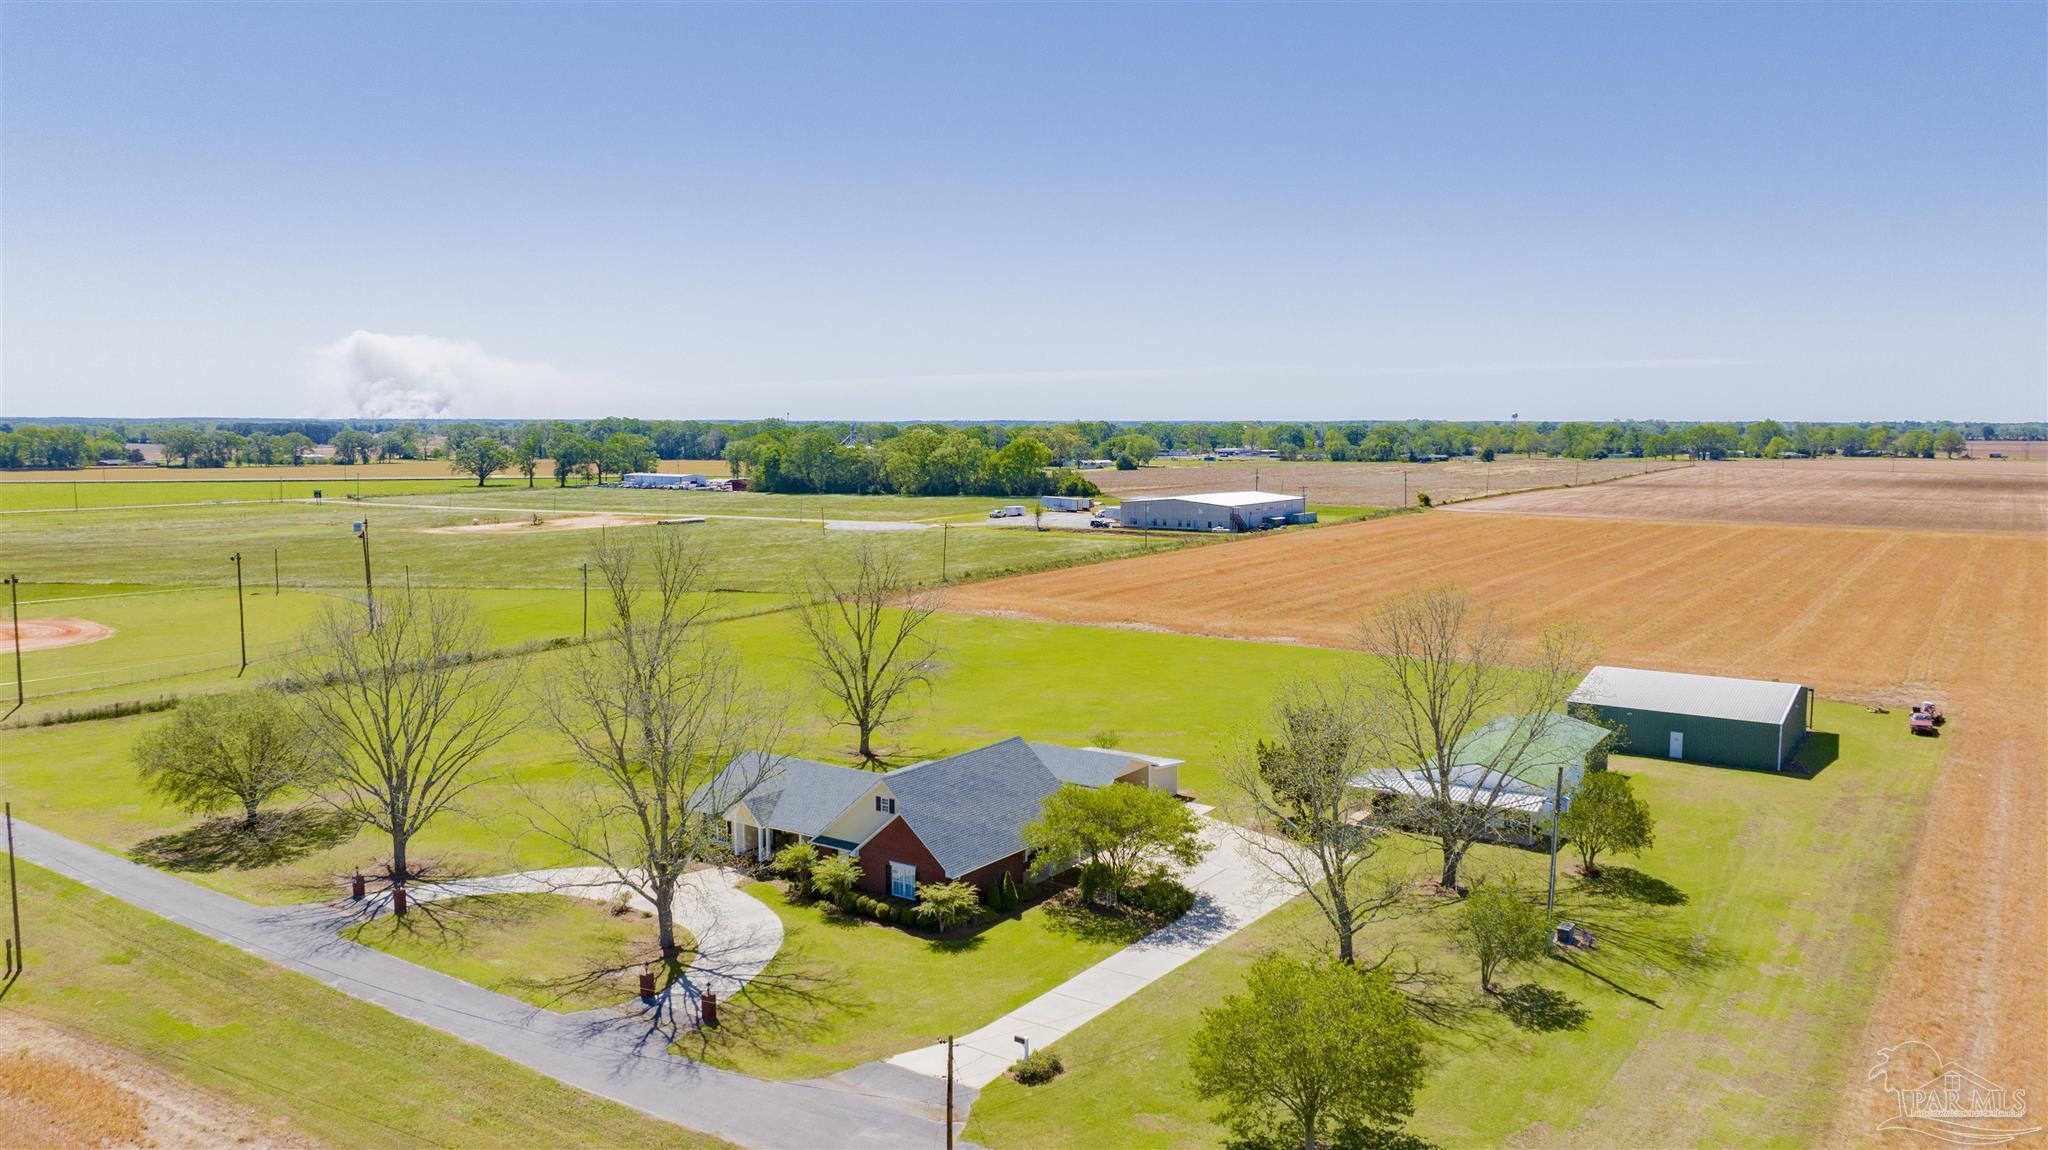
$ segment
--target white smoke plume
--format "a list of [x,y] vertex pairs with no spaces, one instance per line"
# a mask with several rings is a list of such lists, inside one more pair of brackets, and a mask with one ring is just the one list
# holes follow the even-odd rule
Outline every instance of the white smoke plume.
[[370,419],[414,419],[465,416],[514,417],[533,414],[552,395],[560,396],[561,374],[548,364],[493,358],[476,343],[428,335],[398,335],[358,330],[315,353],[310,374],[325,416]]

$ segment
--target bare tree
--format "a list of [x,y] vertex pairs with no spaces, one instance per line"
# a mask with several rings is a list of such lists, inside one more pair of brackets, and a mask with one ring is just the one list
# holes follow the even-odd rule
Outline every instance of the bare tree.
[[1357,932],[1399,897],[1399,880],[1372,881],[1371,865],[1386,829],[1373,810],[1370,792],[1359,787],[1359,777],[1390,754],[1386,732],[1377,725],[1366,698],[1346,677],[1329,681],[1301,680],[1282,688],[1272,710],[1276,737],[1248,739],[1226,769],[1227,807],[1250,856],[1281,882],[1301,888],[1317,906],[1334,934],[1339,961],[1354,964]]
[[[1479,609],[1464,592],[1448,584],[1399,597],[1383,605],[1360,627],[1360,642],[1374,664],[1368,704],[1385,730],[1378,749],[1378,779],[1400,778],[1414,801],[1407,816],[1440,845],[1440,888],[1456,890],[1459,866],[1472,845],[1500,832],[1504,797],[1524,763],[1533,760],[1551,733],[1567,719],[1563,708],[1590,660],[1590,646],[1580,628],[1566,624],[1545,626],[1526,650],[1517,651],[1511,629],[1490,609]],[[1487,739],[1476,737],[1490,725]]]
[[600,866],[654,907],[660,955],[673,976],[682,956],[673,915],[678,884],[691,867],[723,842],[721,824],[725,813],[779,771],[783,713],[744,681],[737,657],[713,639],[701,620],[708,597],[702,593],[703,555],[679,535],[670,535],[640,555],[616,539],[599,542],[592,563],[607,592],[614,625],[603,638],[569,653],[567,665],[542,693],[542,711],[572,747],[589,783],[579,800],[564,808],[542,805],[539,830]]
[[354,610],[331,609],[314,625],[293,667],[302,719],[329,766],[337,805],[391,836],[390,881],[399,888],[415,876],[407,852],[412,839],[472,785],[474,764],[519,726],[512,677],[479,656],[486,650],[485,633],[464,598],[428,591],[406,591],[383,596],[376,625],[365,628]]
[[796,612],[811,645],[808,664],[835,704],[834,724],[853,727],[858,733],[858,756],[870,765],[881,759],[872,747],[875,733],[900,719],[895,707],[910,690],[930,684],[936,644],[925,635],[938,606],[936,596],[915,591],[898,552],[865,538],[856,546],[850,571],[836,576],[822,564],[816,567],[807,603]]

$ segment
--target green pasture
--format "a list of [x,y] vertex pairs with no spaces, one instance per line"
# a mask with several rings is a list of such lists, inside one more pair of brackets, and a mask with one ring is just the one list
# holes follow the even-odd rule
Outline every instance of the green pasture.
[[3,1007],[137,1052],[176,1077],[249,1111],[261,1124],[319,1144],[356,1147],[497,1146],[704,1148],[729,1146],[722,1140],[672,1125],[561,1083],[81,885],[26,863],[18,864],[24,942],[30,947],[28,972],[9,990]]
[[[1430,1072],[1407,1131],[1442,1147],[1530,1144],[1811,1146],[1822,1140],[1842,1087],[1873,1053],[1856,1046],[1884,966],[1890,917],[1905,874],[1917,818],[1934,778],[1940,744],[1910,737],[1894,716],[1870,716],[1855,706],[1823,702],[1806,757],[1812,778],[1616,757],[1613,767],[1631,774],[1659,820],[1657,845],[1641,858],[1609,859],[1609,876],[1595,884],[1562,873],[1558,915],[1590,927],[1601,941],[1593,953],[1509,972],[1507,1005],[1478,994],[1476,966],[1452,944],[1457,904],[1416,893],[1361,937],[1367,954],[1391,953],[1431,1022]],[[968,1137],[990,1147],[1211,1147],[1226,1137],[1189,1083],[1184,1055],[1204,1008],[1239,989],[1248,964],[1270,950],[1306,952],[1324,947],[1321,919],[1300,899],[1053,1045],[1067,1072],[1045,1087],[993,1083],[976,1102]],[[1546,858],[1541,852],[1486,847],[1467,860],[1468,876],[1516,877],[1533,898],[1542,898]],[[1386,865],[1417,879],[1434,875],[1434,852],[1411,840],[1385,854]]]
[[[309,499],[318,491],[324,499],[341,502],[351,493],[370,500],[429,492],[479,491],[474,478],[461,476],[385,478],[361,477],[340,470],[284,479],[127,480],[88,478],[72,480],[12,480],[0,483],[0,513],[66,511],[228,502],[237,503]],[[494,477],[485,491],[526,485],[524,478]]]
[[[363,578],[363,548],[351,525],[368,519],[372,575],[380,586],[410,577],[416,584],[458,587],[577,587],[600,529],[439,533],[430,529],[464,526],[493,515],[430,505],[400,508],[324,503],[286,503],[230,507],[216,506],[19,517],[0,523],[11,569],[29,583],[99,583],[233,586],[234,570],[228,556],[243,554],[247,582],[303,587],[360,588]],[[785,592],[799,586],[815,563],[837,568],[863,539],[878,539],[901,551],[912,577],[931,583],[972,579],[1105,559],[1197,541],[1066,532],[933,528],[872,533],[772,517],[761,519],[711,519],[687,525],[636,525],[601,529],[631,539],[651,538],[657,532],[686,531],[706,547],[713,586],[728,590]],[[507,510],[497,517],[515,521],[523,516]]]
[[968,496],[940,497],[885,495],[805,495],[577,486],[558,488],[550,483],[530,491],[522,485],[514,491],[497,482],[487,490],[452,491],[437,497],[409,496],[405,502],[507,509],[737,515],[782,518],[922,522],[957,521],[963,517],[985,517],[988,510],[1014,503],[1031,504],[1030,499]]

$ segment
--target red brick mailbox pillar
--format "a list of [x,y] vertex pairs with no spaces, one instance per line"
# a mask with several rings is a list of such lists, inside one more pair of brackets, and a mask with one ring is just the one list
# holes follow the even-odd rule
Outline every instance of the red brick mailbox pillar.
[[366,883],[363,875],[358,871],[353,875],[351,889],[351,899],[358,901],[364,900],[366,892]]
[[716,1027],[718,1023],[718,1000],[715,992],[707,992],[701,997],[700,1012],[700,1025],[707,1027]]
[[392,890],[392,908],[394,913],[401,915],[407,911],[407,896],[404,886],[394,886]]
[[638,975],[639,997],[644,1001],[651,1001],[656,997],[655,978],[651,971],[644,970]]

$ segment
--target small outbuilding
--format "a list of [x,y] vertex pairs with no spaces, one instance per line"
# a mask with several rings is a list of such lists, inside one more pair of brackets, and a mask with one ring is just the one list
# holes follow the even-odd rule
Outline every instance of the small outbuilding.
[[1306,510],[1303,497],[1258,491],[1225,492],[1125,499],[1121,505],[1121,523],[1126,528],[1210,531],[1246,531],[1303,521]]
[[1754,769],[1782,770],[1804,740],[1811,721],[1813,691],[1802,684],[1603,666],[1593,668],[1569,698],[1576,712],[1618,732],[1613,749],[1623,753]]

